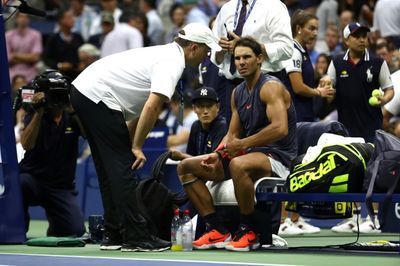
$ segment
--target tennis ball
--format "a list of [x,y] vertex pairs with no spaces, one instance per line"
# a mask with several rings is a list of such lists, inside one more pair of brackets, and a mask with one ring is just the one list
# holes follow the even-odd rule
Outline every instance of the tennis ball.
[[369,104],[372,106],[377,106],[379,103],[379,101],[377,97],[372,96],[372,97],[369,98]]
[[372,91],[372,95],[373,97],[377,97],[382,96],[382,92],[378,89],[376,89]]

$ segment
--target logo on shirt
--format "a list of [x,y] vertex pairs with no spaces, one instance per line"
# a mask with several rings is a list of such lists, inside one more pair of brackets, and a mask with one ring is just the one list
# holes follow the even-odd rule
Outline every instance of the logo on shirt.
[[246,108],[247,110],[251,108],[252,106],[252,104],[248,104],[247,106],[246,104]]
[[342,70],[340,74],[340,77],[343,78],[344,78],[349,76],[346,70]]
[[366,72],[367,76],[367,82],[371,83],[373,79],[373,74],[371,72],[372,66],[369,68],[368,68]]
[[209,140],[207,143],[207,147],[211,148],[212,146],[212,142]]
[[71,134],[75,132],[73,130],[72,127],[67,127],[65,130],[65,134]]

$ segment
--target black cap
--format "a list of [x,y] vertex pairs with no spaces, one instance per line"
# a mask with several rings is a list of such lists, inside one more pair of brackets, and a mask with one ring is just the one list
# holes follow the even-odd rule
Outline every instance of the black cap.
[[202,87],[194,91],[192,99],[192,102],[195,103],[195,101],[204,99],[216,102],[219,102],[218,96],[214,89],[210,87]]

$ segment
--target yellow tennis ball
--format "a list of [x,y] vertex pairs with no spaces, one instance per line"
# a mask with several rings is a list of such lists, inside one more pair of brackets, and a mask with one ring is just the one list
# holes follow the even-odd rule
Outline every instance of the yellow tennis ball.
[[373,96],[374,97],[370,97],[369,100],[369,104],[372,106],[376,106],[380,103],[379,102],[378,98]]
[[372,95],[373,97],[377,97],[382,96],[382,92],[378,89],[376,89],[372,91]]

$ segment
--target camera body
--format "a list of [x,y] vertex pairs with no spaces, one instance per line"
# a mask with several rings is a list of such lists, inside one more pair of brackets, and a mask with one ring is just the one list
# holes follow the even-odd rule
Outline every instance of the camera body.
[[[38,76],[29,83],[28,85],[21,87],[17,93],[17,96],[14,102],[14,110],[17,110],[22,107],[26,110],[32,109],[30,108],[36,109],[42,106],[46,108],[61,108],[65,107],[69,105],[69,96],[71,88],[71,84],[68,78],[59,72],[55,70],[46,70],[44,73]],[[33,95],[39,92],[43,92],[45,96],[44,100],[39,103],[32,103]]]

